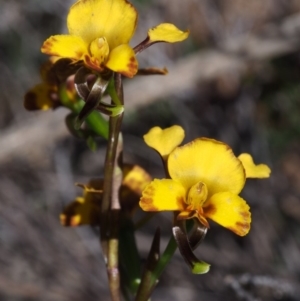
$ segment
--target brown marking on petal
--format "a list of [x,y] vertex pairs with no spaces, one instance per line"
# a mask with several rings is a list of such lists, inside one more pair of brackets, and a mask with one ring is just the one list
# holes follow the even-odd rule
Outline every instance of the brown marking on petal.
[[217,209],[213,204],[209,204],[208,206],[204,207],[203,206],[204,215],[210,215],[210,216],[216,213]]
[[53,42],[56,42],[57,40],[56,38],[52,37],[50,38],[44,42],[41,48],[41,50],[43,53],[47,53],[47,54],[55,56],[59,56],[58,53],[51,51],[52,45],[53,47]]
[[179,198],[178,196],[176,200],[177,202],[177,203],[180,208],[184,207],[185,203],[185,200],[183,196],[179,196]]
[[155,192],[155,188],[151,185],[152,186],[147,187],[144,193],[145,194],[148,196],[152,197],[153,196]]
[[236,222],[236,227],[229,227],[228,229],[237,234],[238,235],[242,236],[246,235],[249,231],[250,227],[250,224],[248,223]]
[[130,60],[130,61],[127,65],[127,66],[129,70],[130,71],[123,71],[122,74],[128,77],[132,78],[133,76],[137,71],[137,67],[138,67],[135,57],[131,57]]
[[140,199],[140,203],[139,203],[142,209],[146,211],[158,211],[158,208],[157,207],[153,205],[153,199],[149,197],[143,197]]
[[246,231],[250,229],[250,224],[248,223],[236,222],[236,226],[240,228],[241,229],[245,230]]
[[147,204],[147,205],[152,203],[153,201],[153,199],[149,197],[143,197],[142,199],[141,197],[141,202],[143,202],[143,204]]
[[84,52],[80,51],[76,51],[76,53],[75,51],[76,55],[78,58],[79,59],[83,56]]
[[102,71],[103,73],[104,68],[101,67],[97,59],[93,60],[90,56],[86,54],[85,56],[84,54],[84,61],[87,67],[93,70],[95,70],[101,73]]
[[248,211],[243,211],[239,212],[242,217],[246,220],[247,220],[251,217],[251,213]]

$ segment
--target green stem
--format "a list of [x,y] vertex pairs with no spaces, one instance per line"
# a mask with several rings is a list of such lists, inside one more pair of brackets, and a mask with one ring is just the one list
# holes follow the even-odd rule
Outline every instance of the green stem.
[[120,300],[119,291],[120,283],[120,279],[118,267],[118,223],[120,207],[119,202],[118,195],[115,191],[120,187],[122,179],[122,174],[117,164],[121,155],[121,149],[117,147],[121,145],[119,138],[119,132],[122,119],[122,115],[115,117],[111,117],[109,123],[109,136],[108,145],[105,163],[103,199],[102,198],[101,210],[100,225],[101,243],[104,257],[107,263],[107,269],[111,294],[114,301]]
[[[107,269],[109,284],[111,295],[113,301],[120,301],[120,283],[119,258],[119,231],[120,209],[119,191],[122,181],[122,152],[123,148],[122,137],[120,133],[123,116],[123,114],[109,118],[109,135],[108,144],[105,162],[104,185],[103,197],[101,206],[100,227],[100,236],[103,253],[107,263]],[[118,81],[115,82],[115,87],[118,98],[123,100],[123,95],[121,77],[117,77]]]
[[123,90],[119,96],[118,93],[116,88],[115,85],[118,84],[118,78],[116,81],[113,77],[113,79],[111,79],[108,85],[106,90],[109,94],[111,98],[115,105],[119,106],[123,106]]

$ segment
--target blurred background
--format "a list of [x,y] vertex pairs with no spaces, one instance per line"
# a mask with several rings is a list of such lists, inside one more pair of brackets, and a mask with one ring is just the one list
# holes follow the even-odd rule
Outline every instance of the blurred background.
[[[134,0],[134,4],[140,13],[138,28],[132,46],[144,39],[148,29],[162,22],[175,23],[180,29],[191,29],[190,39],[175,45],[156,44],[139,56],[140,67],[167,67],[170,73],[166,76],[138,77],[125,82],[126,115],[124,122],[125,158],[127,162],[140,164],[156,177],[162,177],[163,171],[158,156],[144,145],[142,137],[153,125],[165,127],[178,123],[186,130],[186,142],[201,136],[216,138],[230,144],[237,155],[243,152],[250,152],[257,163],[266,163],[273,169],[269,180],[248,180],[242,195],[250,204],[252,213],[252,229],[246,237],[240,238],[223,228],[212,224],[204,241],[196,251],[197,256],[213,266],[207,275],[192,275],[178,252],[163,275],[152,300],[195,300],[218,301],[300,300],[300,64],[300,0],[184,0]],[[89,227],[82,227],[74,229],[60,227],[58,216],[63,207],[81,193],[73,182],[86,183],[89,178],[102,175],[106,141],[99,139],[97,152],[91,152],[84,142],[70,135],[65,127],[64,120],[67,111],[63,109],[46,112],[27,112],[23,107],[23,94],[40,81],[39,67],[47,58],[39,52],[43,41],[51,35],[67,32],[65,18],[72,1],[60,0],[45,1],[39,0],[0,0],[0,233],[0,300],[26,301],[109,300],[105,268],[101,254],[97,236]],[[137,234],[138,243],[142,256],[146,258],[156,225],[160,225],[163,233],[162,244],[164,248],[171,231],[171,214],[164,214],[155,217],[147,227],[141,229]]]

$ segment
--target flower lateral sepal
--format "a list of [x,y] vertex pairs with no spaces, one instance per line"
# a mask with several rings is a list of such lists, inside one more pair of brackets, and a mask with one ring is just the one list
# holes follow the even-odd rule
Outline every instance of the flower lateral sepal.
[[198,259],[193,252],[189,241],[187,231],[186,233],[185,221],[177,220],[177,218],[172,229],[173,235],[175,239],[178,246],[180,252],[185,261],[190,268],[192,273],[195,274],[204,274],[208,272],[210,268],[210,264],[207,263]]

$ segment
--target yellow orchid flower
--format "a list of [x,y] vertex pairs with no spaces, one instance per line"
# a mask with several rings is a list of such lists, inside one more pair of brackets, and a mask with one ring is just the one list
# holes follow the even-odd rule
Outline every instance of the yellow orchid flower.
[[[83,196],[78,197],[64,209],[63,213],[60,216],[60,221],[63,226],[94,225],[98,225],[101,208],[103,189],[103,179],[91,179],[87,185],[79,184],[76,185],[83,188]],[[120,191],[120,200],[122,211],[131,214],[133,214],[136,208],[143,190],[146,186],[146,185],[150,183],[151,179],[150,175],[143,169],[137,165],[133,165],[125,164],[123,171],[124,174],[122,184]]]
[[[78,0],[70,9],[67,19],[67,26],[69,31],[69,35],[58,35],[52,36],[46,40],[42,46],[41,51],[46,54],[72,59],[74,62],[83,61],[86,67],[100,73],[104,72],[108,69],[122,74],[128,77],[132,77],[138,72],[138,64],[135,53],[140,51],[136,51],[128,44],[134,33],[136,28],[138,16],[137,12],[131,3],[126,0]],[[148,31],[148,36],[142,48],[146,48],[151,44],[159,42],[167,42],[171,43],[181,41],[187,38],[189,32],[183,32],[178,29],[172,24],[162,24]]]
[[184,219],[197,218],[204,226],[209,227],[207,217],[241,236],[246,235],[250,229],[251,216],[248,204],[238,195],[243,188],[247,177],[258,178],[268,178],[271,170],[265,164],[255,165],[250,155],[246,153],[237,158],[229,146],[217,140],[205,138],[199,138],[180,147],[178,146],[183,139],[180,127],[176,126],[163,130],[158,128],[150,130],[144,137],[147,144],[158,151],[164,157],[170,179],[154,179],[145,189],[140,200],[140,207],[146,211],[180,211],[176,219]]
[[[74,84],[74,76],[68,77],[69,74],[65,72],[64,77],[67,77],[67,82],[61,81],[59,79],[57,70],[59,65],[65,64],[62,66],[63,70],[66,63],[56,57],[50,57],[50,59],[42,65],[40,72],[42,82],[36,85],[27,92],[24,97],[24,108],[30,111],[37,110],[44,110],[55,109],[62,105],[60,100],[59,91],[61,83],[62,82],[64,83],[65,91],[69,99],[75,101],[76,97],[76,92]],[[73,69],[76,66],[72,65]]]

